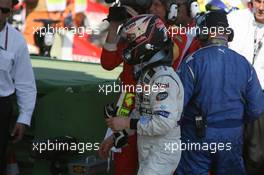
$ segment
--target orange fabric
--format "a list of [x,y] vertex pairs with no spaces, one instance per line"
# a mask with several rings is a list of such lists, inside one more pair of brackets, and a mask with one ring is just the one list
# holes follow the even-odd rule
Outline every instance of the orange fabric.
[[[46,19],[61,20],[62,16],[63,15],[59,12],[55,12],[39,11],[34,11],[28,15],[26,19],[26,25],[24,31],[24,36],[26,39],[27,43],[32,44],[30,45],[35,45],[34,38],[34,31],[39,28],[43,26],[43,24],[39,22],[35,22],[34,20],[39,19]],[[62,22],[56,24],[56,27],[58,27],[62,26]]]
[[58,27],[62,27],[63,26],[64,18],[68,16],[69,13],[72,13],[73,17],[74,25],[77,27],[83,26],[82,25],[85,18],[85,14],[83,13],[79,13],[75,14],[74,11],[74,1],[70,0],[67,1],[67,6],[64,12],[48,12],[45,0],[37,0],[32,2],[38,3],[37,4],[31,7],[31,4],[27,4],[27,7],[29,7],[28,12],[26,19],[26,24],[24,32],[24,36],[25,36],[27,42],[32,45],[35,45],[33,33],[34,33],[34,28],[36,29],[43,26],[42,23],[36,22],[33,20],[38,19],[45,19],[60,20],[62,21],[54,26]]
[[25,24],[26,23],[24,31],[24,33],[23,33],[26,40],[28,44],[35,45],[34,39],[33,36],[34,32],[34,28],[36,29],[43,26],[42,25],[42,24],[38,22],[33,21],[36,19],[39,19],[40,17],[44,18],[48,18],[48,13],[46,12],[34,12],[30,13],[27,17],[26,20]]
[[46,2],[45,0],[38,0],[38,3],[35,9],[33,10],[36,11],[45,11],[46,13],[47,9]]

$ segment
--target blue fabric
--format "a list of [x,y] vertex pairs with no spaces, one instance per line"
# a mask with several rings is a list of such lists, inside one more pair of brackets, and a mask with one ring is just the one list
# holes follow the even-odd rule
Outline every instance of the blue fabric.
[[[214,175],[246,175],[244,164],[242,157],[243,134],[243,127],[229,128],[207,128],[206,137],[201,139],[196,137],[195,128],[193,125],[184,125],[182,128],[182,146],[185,142],[186,145],[189,144],[188,150],[183,149],[180,162],[176,171],[176,175],[208,175],[208,171],[214,171]],[[189,145],[194,143],[202,145],[199,149],[195,149]],[[208,145],[208,147],[205,146]]]
[[194,121],[194,116],[198,115],[199,111],[197,108],[201,109],[202,113],[207,116],[207,123],[212,123],[225,120],[236,119],[241,120],[245,112],[248,120],[255,120],[264,110],[264,96],[261,87],[254,69],[243,56],[240,55],[224,46],[209,46],[199,50],[188,58],[182,63],[178,72],[184,86],[184,104],[185,108],[184,117],[190,120]]
[[154,114],[167,118],[169,117],[170,113],[171,112],[166,111],[158,110],[160,111],[155,111]]
[[139,122],[143,125],[145,125],[149,123],[151,119],[149,116],[141,116],[139,120]]
[[[187,150],[182,152],[181,160],[176,172],[177,175],[208,175],[209,170],[213,168],[216,175],[232,175],[234,174],[245,175],[245,170],[242,157],[243,137],[243,123],[247,120],[253,120],[259,117],[264,111],[264,95],[254,69],[244,57],[231,50],[224,46],[212,45],[199,50],[183,61],[178,72],[184,87],[184,112],[181,124],[181,133],[182,143],[187,143],[214,144],[220,144],[230,148],[230,143],[232,150],[217,150],[212,152],[211,150]],[[199,138],[196,136],[195,123],[195,116],[200,115],[205,116],[206,120],[206,133],[204,138]]]

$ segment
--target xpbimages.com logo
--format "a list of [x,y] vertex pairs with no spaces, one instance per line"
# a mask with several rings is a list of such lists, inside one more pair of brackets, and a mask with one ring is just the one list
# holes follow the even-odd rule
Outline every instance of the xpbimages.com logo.
[[182,26],[181,24],[178,26],[171,26],[167,28],[166,29],[167,34],[171,37],[174,38],[176,38],[180,40],[183,38],[180,38],[184,35],[196,36],[199,35],[206,35],[211,34],[212,37],[214,37],[218,34],[222,35],[224,34],[228,35],[232,34],[232,29],[229,27],[220,27],[222,26],[217,27],[195,26],[192,27],[188,26]]
[[100,30],[98,28],[84,27],[54,27],[49,25],[46,27],[33,27],[33,34],[37,32],[38,32],[40,37],[43,36],[45,36],[47,34],[57,34],[64,35],[70,32],[75,35],[75,34],[79,37],[83,37],[87,35],[92,35],[90,34],[98,35],[100,34]]
[[44,142],[33,142],[32,145],[32,151],[40,154],[45,152],[48,151],[56,151],[54,152],[61,151],[71,151],[80,153],[84,153],[86,151],[95,151],[99,150],[99,147],[100,143],[96,143],[86,142],[88,143],[81,142],[75,143],[77,142],[70,142],[72,143],[64,142],[60,142],[56,140],[48,140]]
[[188,142],[184,143],[185,142],[170,142],[164,143],[164,147],[165,151],[167,151],[173,153],[177,151],[186,151],[184,150],[193,151],[208,151],[213,154],[219,151],[230,151],[232,148],[232,143],[229,142],[225,143],[217,142],[219,143],[213,143],[201,142],[203,143],[195,142],[189,142],[189,139]]
[[156,83],[152,85],[139,85],[141,84],[133,85],[129,85],[119,84],[114,82],[113,84],[105,85],[98,85],[99,90],[98,91],[99,93],[103,93],[106,95],[110,94],[111,93],[118,93],[122,92],[127,93],[125,92],[145,93],[145,95],[149,95],[152,93],[161,93],[166,91],[166,87],[167,89],[169,87],[169,83]]

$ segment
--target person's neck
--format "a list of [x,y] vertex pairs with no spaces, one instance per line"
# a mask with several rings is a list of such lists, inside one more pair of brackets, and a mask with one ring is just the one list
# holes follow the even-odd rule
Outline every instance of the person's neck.
[[213,45],[226,46],[227,48],[228,44],[228,41],[226,37],[218,36],[217,37],[213,37],[208,40],[208,41],[203,44],[204,46]]
[[256,25],[261,28],[264,26],[264,22],[262,21],[263,22],[255,20]]

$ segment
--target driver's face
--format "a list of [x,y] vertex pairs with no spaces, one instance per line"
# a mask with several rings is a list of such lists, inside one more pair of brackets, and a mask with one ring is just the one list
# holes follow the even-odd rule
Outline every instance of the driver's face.
[[254,15],[257,22],[262,23],[264,24],[264,0],[252,0],[253,7],[254,11]]
[[162,19],[164,22],[166,18],[166,7],[158,0],[153,0],[152,4],[149,10],[149,13],[156,15]]

